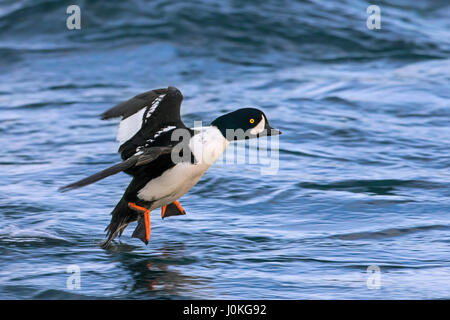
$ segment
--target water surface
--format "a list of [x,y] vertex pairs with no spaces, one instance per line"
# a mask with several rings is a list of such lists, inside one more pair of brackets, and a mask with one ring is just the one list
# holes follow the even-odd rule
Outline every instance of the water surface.
[[[192,298],[273,299],[450,299],[450,130],[449,126],[450,68],[450,8],[447,1],[378,1],[382,14],[382,30],[368,30],[366,24],[368,1],[198,1],[189,4],[176,1],[133,1],[118,3],[95,1],[6,0],[0,6],[0,218],[0,298],[17,299],[125,298],[129,299]],[[162,220],[153,212],[151,243],[147,246],[131,238],[132,226],[109,251],[99,248],[110,213],[130,180],[124,173],[83,189],[63,194],[57,192],[57,188],[119,161],[115,139],[117,121],[101,121],[97,115],[113,105],[146,90],[175,85],[184,93],[182,117],[189,126],[197,119],[208,123],[223,113],[242,107],[257,106],[264,110],[273,125],[284,132],[280,138],[279,167],[277,175],[261,175],[260,164],[233,164],[213,166],[194,189],[180,200],[188,215]],[[82,30],[66,29],[66,7],[78,3],[82,13]],[[368,289],[366,268],[372,264],[381,268],[381,289]],[[81,271],[81,288],[73,291],[66,286],[69,265],[78,265]]]

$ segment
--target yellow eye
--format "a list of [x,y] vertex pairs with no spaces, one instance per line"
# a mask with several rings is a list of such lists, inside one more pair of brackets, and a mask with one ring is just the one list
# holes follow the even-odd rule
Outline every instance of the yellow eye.
[[249,121],[252,125],[255,121],[252,117]]

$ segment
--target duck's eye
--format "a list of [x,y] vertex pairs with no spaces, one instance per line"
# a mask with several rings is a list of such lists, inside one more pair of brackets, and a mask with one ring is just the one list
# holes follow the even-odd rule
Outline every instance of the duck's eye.
[[252,117],[249,121],[252,125],[255,121]]

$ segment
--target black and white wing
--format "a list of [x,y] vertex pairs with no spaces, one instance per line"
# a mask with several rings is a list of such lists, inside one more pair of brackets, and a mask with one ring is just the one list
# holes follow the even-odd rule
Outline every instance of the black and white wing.
[[157,89],[143,93],[114,107],[102,114],[102,119],[108,119],[122,116],[119,128],[118,138],[120,144],[119,151],[124,161],[83,179],[60,188],[60,192],[82,187],[123,171],[130,174],[141,169],[145,166],[151,166],[161,169],[166,169],[174,165],[170,157],[164,156],[169,154],[180,140],[172,142],[171,131],[180,128],[186,129],[192,134],[192,130],[188,129],[181,120],[180,113],[180,108],[183,97],[180,91],[173,86],[166,89]]
[[186,128],[181,119],[180,110],[183,97],[180,91],[174,87],[169,87],[166,89],[159,89],[153,90],[140,94],[129,100],[121,103],[105,112],[101,115],[103,120],[118,117],[122,117],[118,131],[117,139],[120,145],[119,150],[123,160],[127,159],[135,154],[138,150],[150,145],[155,138],[162,133],[178,128]]

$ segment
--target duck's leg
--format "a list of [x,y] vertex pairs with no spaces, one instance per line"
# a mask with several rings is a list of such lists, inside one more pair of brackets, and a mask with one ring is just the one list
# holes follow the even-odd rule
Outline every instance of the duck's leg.
[[144,207],[139,206],[132,202],[129,202],[128,205],[131,209],[135,210],[135,211],[143,213],[143,225],[141,219],[138,220],[138,225],[134,232],[132,236],[141,239],[147,245],[150,237],[151,228],[150,215],[150,210]]
[[177,200],[174,201],[174,202],[168,205],[164,206],[161,207],[161,215],[162,219],[167,218],[165,217],[180,215],[185,215],[186,213],[185,211]]

